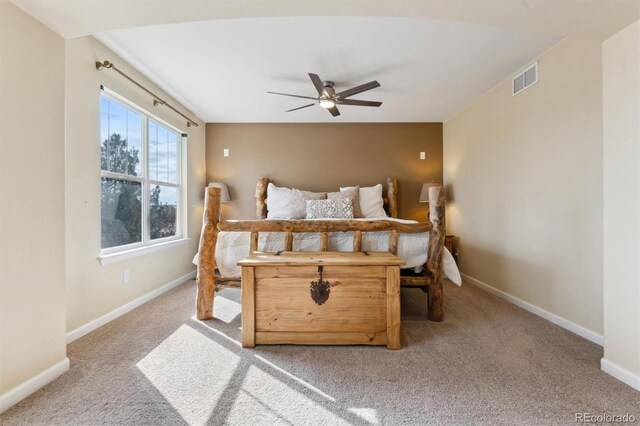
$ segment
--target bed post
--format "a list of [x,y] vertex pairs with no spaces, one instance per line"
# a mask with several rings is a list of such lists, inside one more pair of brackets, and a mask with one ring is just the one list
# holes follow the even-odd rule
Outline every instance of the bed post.
[[398,218],[397,192],[398,187],[397,184],[397,179],[394,177],[388,177],[386,181],[387,185],[388,212],[389,216],[394,218]]
[[196,302],[197,316],[198,320],[207,320],[213,318],[213,303],[215,291],[215,252],[218,230],[218,224],[220,220],[221,196],[221,189],[210,187],[206,189],[205,196],[203,219],[203,224],[199,244],[199,253],[197,269],[197,298]]
[[430,233],[429,239],[428,256],[426,267],[426,273],[430,283],[428,289],[428,318],[432,321],[443,322],[443,270],[442,263],[444,244],[446,232],[445,213],[445,189],[441,186],[429,188],[429,200],[430,218],[433,225],[433,229]]
[[267,207],[266,203],[267,193],[267,189],[269,181],[269,178],[264,177],[260,177],[257,181],[255,193],[256,209],[256,217],[259,219],[267,219]]

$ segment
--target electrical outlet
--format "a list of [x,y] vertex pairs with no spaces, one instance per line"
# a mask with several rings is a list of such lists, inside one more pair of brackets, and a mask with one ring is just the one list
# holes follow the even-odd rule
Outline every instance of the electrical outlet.
[[227,148],[226,147],[223,151],[224,158],[225,157],[229,157],[229,149]]
[[420,160],[425,160],[426,158],[426,152],[420,152]]
[[129,283],[130,279],[130,271],[127,269],[125,269],[123,273],[123,283],[125,284]]

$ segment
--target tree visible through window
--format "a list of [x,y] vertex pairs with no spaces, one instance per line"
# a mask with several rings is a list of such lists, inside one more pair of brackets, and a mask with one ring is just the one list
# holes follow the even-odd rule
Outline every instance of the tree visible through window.
[[101,249],[111,249],[123,246],[132,247],[160,240],[179,237],[179,225],[180,183],[179,176],[181,135],[138,110],[129,107],[107,95],[101,94],[101,115]]

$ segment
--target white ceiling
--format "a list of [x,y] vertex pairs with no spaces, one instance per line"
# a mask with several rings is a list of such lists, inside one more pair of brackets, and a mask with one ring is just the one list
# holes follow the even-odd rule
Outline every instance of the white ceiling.
[[[206,21],[118,30],[97,34],[98,38],[130,64],[137,68],[206,122],[441,122],[510,75],[557,42],[561,37],[473,24],[410,18],[301,17],[295,18],[261,18]],[[268,90],[316,97],[315,89],[307,76],[309,72],[318,73],[322,79],[335,81],[337,92],[375,79],[383,86],[352,97],[384,102],[381,108],[341,106],[342,115],[335,118],[318,106],[288,113],[284,110],[311,103],[305,100],[266,94]]]
[[[95,35],[206,121],[248,122],[253,121],[442,121],[527,63],[564,36],[588,38],[601,41],[640,18],[640,0],[231,0],[11,0],[17,5],[66,38]],[[380,109],[342,107],[343,115],[336,119],[316,107],[288,114],[282,110],[305,104],[291,99],[271,97],[263,92],[270,90],[314,95],[314,91],[306,76],[308,72],[318,73],[322,78],[337,81],[338,90],[377,78],[383,86],[356,98],[384,101]]]
[[640,4],[639,0],[401,0],[177,0],[11,0],[17,5],[66,38],[78,37],[111,30],[153,25],[217,19],[260,17],[311,16],[380,16],[422,18],[467,22],[560,35],[602,40],[639,19]]

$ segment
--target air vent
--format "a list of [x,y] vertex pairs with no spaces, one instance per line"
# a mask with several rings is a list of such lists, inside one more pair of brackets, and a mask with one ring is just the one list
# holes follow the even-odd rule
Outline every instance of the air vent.
[[528,67],[523,71],[514,77],[512,81],[512,95],[516,95],[538,82],[538,62],[536,62]]

